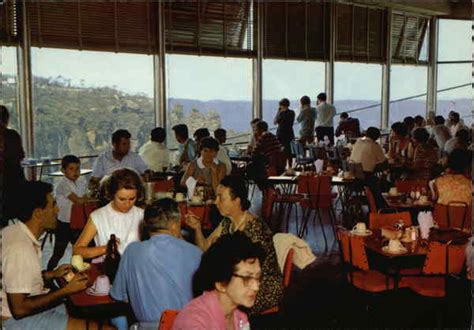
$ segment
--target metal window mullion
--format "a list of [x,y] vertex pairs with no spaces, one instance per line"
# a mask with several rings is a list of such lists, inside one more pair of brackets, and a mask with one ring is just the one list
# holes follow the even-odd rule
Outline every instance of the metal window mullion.
[[253,113],[253,118],[262,118],[262,72],[263,50],[264,52],[263,46],[264,42],[263,37],[263,9],[266,8],[265,4],[257,1],[256,9],[257,7],[256,14],[257,28],[256,57],[252,59],[252,72],[253,104],[252,115]]
[[330,6],[330,31],[329,36],[330,38],[329,61],[326,62],[325,71],[326,81],[325,79],[326,92],[329,103],[334,103],[334,68],[336,51],[337,33],[336,14],[337,16],[337,4],[331,1]]
[[437,108],[437,90],[438,68],[438,50],[439,26],[437,18],[433,17],[430,22],[429,31],[429,53],[428,57],[429,65],[428,67],[427,90],[426,115],[430,111],[434,111],[436,114]]
[[392,32],[392,20],[393,14],[391,9],[388,9],[387,14],[387,22],[386,26],[387,28],[385,37],[388,41],[385,46],[386,46],[385,53],[387,54],[385,62],[382,69],[382,89],[381,94],[382,104],[380,120],[380,126],[383,130],[389,127],[390,103],[390,79],[391,75],[392,53],[392,44],[391,40]]
[[166,56],[165,33],[164,7],[166,3],[162,2],[157,2],[158,10],[158,54],[153,54],[154,62],[154,90],[155,120],[156,126],[167,127],[167,113],[166,90],[166,68],[165,64]]

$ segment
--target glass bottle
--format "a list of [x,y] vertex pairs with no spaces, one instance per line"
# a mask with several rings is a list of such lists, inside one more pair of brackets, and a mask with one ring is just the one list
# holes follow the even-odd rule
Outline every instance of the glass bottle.
[[110,239],[107,244],[107,249],[106,256],[104,262],[104,272],[109,278],[111,283],[113,283],[116,273],[117,273],[120,261],[121,258],[117,248],[117,240],[115,234],[111,234]]

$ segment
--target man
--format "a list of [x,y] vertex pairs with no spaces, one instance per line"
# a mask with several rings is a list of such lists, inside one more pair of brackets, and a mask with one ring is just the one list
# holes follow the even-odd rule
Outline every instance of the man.
[[305,96],[301,97],[300,102],[301,107],[300,112],[297,118],[297,122],[301,124],[300,132],[300,142],[303,144],[312,143],[314,138],[314,126],[317,115],[316,109],[311,107],[311,101],[309,97],[305,95]]
[[380,164],[386,161],[384,153],[380,145],[375,142],[380,136],[380,129],[373,127],[369,127],[366,132],[366,136],[357,140],[357,141],[353,147],[352,152],[350,157],[350,161],[356,163],[361,163],[364,172],[373,172],[377,164]]
[[360,137],[360,124],[358,119],[356,118],[349,117],[349,115],[345,112],[344,112],[340,114],[340,122],[337,128],[335,133],[336,137],[339,137],[343,132],[347,139],[348,139]]
[[445,143],[451,138],[451,134],[449,129],[445,124],[445,120],[443,116],[437,115],[434,120],[435,126],[433,127],[432,134],[432,138],[436,143],[440,151],[444,150]]
[[196,158],[196,146],[195,142],[191,139],[189,137],[188,127],[184,124],[179,124],[172,127],[173,131],[174,131],[176,140],[179,144],[178,149],[178,154],[177,161],[178,165],[183,167]]
[[256,124],[262,120],[259,118],[254,118],[250,123],[252,131],[252,135],[247,150],[247,154],[251,154],[252,153],[257,141],[256,134]]
[[142,158],[137,154],[130,151],[130,141],[131,135],[126,129],[118,129],[112,135],[112,149],[105,151],[99,155],[94,164],[92,173],[91,184],[97,184],[104,176],[112,174],[116,169],[129,168],[142,175],[148,168]]
[[282,98],[279,103],[279,107],[274,119],[274,124],[278,126],[276,135],[281,144],[283,145],[284,151],[287,157],[290,168],[292,165],[292,159],[293,157],[291,149],[291,141],[293,141],[295,137],[293,129],[293,126],[295,118],[295,112],[289,108],[291,102],[286,98]]
[[276,175],[280,174],[284,171],[286,164],[286,157],[282,149],[284,149],[275,135],[268,131],[268,124],[264,121],[260,121],[256,126],[256,132],[257,142],[252,155],[254,159],[261,157],[264,161],[267,169],[272,168],[276,171]]
[[200,144],[201,140],[207,137],[210,137],[210,133],[208,129],[206,128],[198,128],[194,133],[193,135],[194,141],[196,144],[196,150],[200,150]]
[[170,162],[169,151],[164,142],[166,138],[166,130],[161,127],[155,127],[151,132],[150,140],[141,147],[139,154],[150,169],[154,171],[159,172],[163,171],[163,167],[169,167]]
[[320,93],[317,97],[317,104],[316,111],[317,109],[316,130],[316,134],[319,141],[323,141],[325,136],[327,136],[332,145],[334,142],[334,134],[333,121],[336,114],[336,110],[334,106],[327,103],[327,97],[326,93]]
[[68,324],[68,317],[63,304],[59,305],[65,297],[87,288],[87,276],[79,273],[64,287],[56,291],[51,292],[45,287],[45,283],[64,276],[71,271],[71,265],[63,265],[53,271],[47,271],[41,272],[41,244],[38,240],[45,230],[55,228],[58,209],[52,195],[53,188],[50,184],[39,181],[31,181],[23,184],[20,189],[22,194],[22,207],[19,213],[20,222],[14,225],[9,226],[2,230],[2,322],[5,329],[13,328],[18,329],[65,329]]
[[452,111],[451,111],[449,115],[449,117],[450,127],[449,127],[451,134],[452,137],[455,137],[457,132],[462,129],[466,129],[466,128],[462,121],[461,121],[459,113]]
[[152,329],[157,329],[162,312],[166,309],[180,309],[192,299],[192,278],[201,260],[201,250],[195,246],[181,239],[181,222],[177,204],[171,199],[162,199],[145,209],[144,218],[144,232],[150,238],[141,242],[135,242],[129,245],[123,254],[117,274],[110,293],[114,299],[122,301],[129,301],[136,316],[141,326]]
[[230,174],[232,170],[232,164],[229,156],[228,151],[224,144],[226,141],[226,130],[222,128],[221,128],[214,130],[214,135],[215,139],[219,142],[219,150],[216,157],[218,160],[225,164],[226,168],[226,175]]

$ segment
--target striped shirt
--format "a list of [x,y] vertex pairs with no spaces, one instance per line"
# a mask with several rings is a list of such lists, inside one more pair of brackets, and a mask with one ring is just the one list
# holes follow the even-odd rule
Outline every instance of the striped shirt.
[[282,146],[276,136],[270,132],[264,132],[258,139],[255,148],[254,147],[253,155],[259,155],[257,154],[263,155],[268,159],[270,159],[275,152],[279,152],[282,150]]

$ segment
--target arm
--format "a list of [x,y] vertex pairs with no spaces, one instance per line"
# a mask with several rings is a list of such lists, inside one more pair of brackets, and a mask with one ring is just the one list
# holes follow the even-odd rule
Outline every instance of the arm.
[[300,112],[296,120],[297,120],[298,123],[301,123],[304,119],[304,110],[300,110]]
[[189,163],[183,176],[180,183],[181,185],[186,186],[186,182],[189,177],[194,176],[195,171],[195,167],[194,163]]
[[73,248],[73,254],[81,255],[85,258],[93,258],[105,254],[107,250],[107,246],[87,247],[97,233],[96,227],[91,218],[89,218],[87,223]]
[[84,204],[88,202],[89,200],[89,198],[87,197],[78,197],[75,193],[71,193],[66,197],[70,200],[75,204]]
[[279,109],[276,114],[274,118],[273,123],[275,125],[279,124],[280,118],[280,113],[281,115],[280,109]]
[[186,223],[190,228],[194,230],[195,234],[195,243],[202,251],[206,251],[220,236],[222,231],[222,227],[221,223],[206,239],[202,232],[200,219],[191,213],[190,213],[185,216]]

